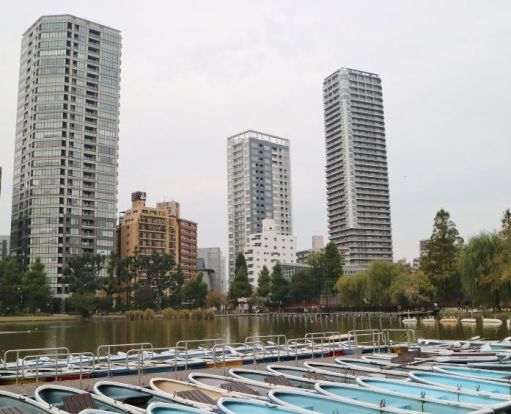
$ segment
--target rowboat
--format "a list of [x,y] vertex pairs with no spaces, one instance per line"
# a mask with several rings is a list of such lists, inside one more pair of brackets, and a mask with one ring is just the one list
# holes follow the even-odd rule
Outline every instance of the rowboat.
[[406,381],[380,378],[358,377],[357,383],[368,388],[385,392],[389,391],[413,397],[426,398],[437,401],[448,401],[472,404],[475,406],[491,408],[495,412],[505,412],[511,408],[511,401],[505,396],[497,394],[490,395],[468,390],[453,390],[448,388],[417,383]]
[[155,402],[161,402],[173,404],[177,403],[169,396],[156,391],[138,386],[110,381],[101,381],[94,384],[93,390],[96,395],[99,395],[109,400],[113,403],[119,402],[140,409],[145,410],[150,403]]
[[[267,370],[275,375],[279,375],[290,380],[304,380],[304,378],[310,379],[311,378],[317,377],[316,381],[325,379],[320,379],[321,377],[318,372],[313,371],[309,368],[296,367],[281,365],[272,364],[274,365],[267,365],[266,368]],[[334,379],[334,381],[350,382],[354,382],[354,375],[349,376],[337,374],[338,378]],[[336,373],[331,373],[330,376],[336,376]],[[314,389],[314,383],[311,388]]]
[[227,414],[317,414],[317,412],[295,408],[281,406],[258,400],[251,400],[253,399],[246,400],[227,398],[223,398],[218,402],[218,407],[222,413]]
[[409,410],[436,414],[445,413],[455,414],[470,413],[493,413],[493,410],[488,408],[482,409],[475,405],[455,402],[430,400],[424,397],[413,397],[390,391],[380,391],[356,385],[338,384],[322,384],[318,383],[315,388],[319,393],[334,397],[341,397],[378,405],[385,400],[385,407],[392,407]]
[[447,388],[458,391],[463,390],[468,390],[483,393],[506,395],[511,399],[511,385],[504,383],[464,377],[435,373],[416,372],[412,371],[409,375],[412,380],[418,382]]
[[[191,407],[186,407],[182,405],[177,404],[157,403],[152,403],[147,407],[146,414],[211,414],[211,411],[203,410]],[[85,413],[81,412],[80,414],[88,414],[90,413]],[[94,414],[93,412],[89,414]]]
[[56,407],[40,402],[36,401],[24,396],[6,391],[0,391],[0,409],[14,408],[18,410],[22,413],[29,414],[64,414],[64,411],[62,411]]
[[433,370],[437,372],[450,375],[454,375],[471,378],[481,379],[493,381],[506,382],[511,382],[511,372],[492,370],[480,369],[461,366],[447,366],[441,365],[433,367]]
[[405,405],[401,410],[399,407],[391,407],[381,404],[371,404],[357,400],[347,398],[335,397],[331,397],[319,394],[307,392],[291,390],[273,390],[269,392],[269,400],[284,407],[306,409],[322,414],[343,413],[370,414],[395,413],[416,413],[408,409]]
[[469,317],[471,318],[464,318],[460,319],[460,323],[463,325],[476,325],[477,321],[476,318]]
[[149,383],[151,389],[161,393],[182,404],[187,404],[189,400],[197,401],[193,406],[199,408],[201,403],[204,409],[211,409],[211,407],[215,406],[220,398],[232,396],[232,397],[239,396],[238,394],[226,390],[218,391],[209,389],[205,387],[187,382],[163,378],[152,378]]
[[483,318],[482,321],[483,326],[491,326],[498,327],[502,325],[503,323],[503,321],[499,319],[493,318]]
[[386,369],[386,365],[375,365],[374,367],[364,366],[357,367],[346,365],[328,363],[311,361],[304,362],[304,367],[319,373],[326,374],[330,374],[334,373],[345,376],[347,383],[353,382],[357,376],[368,376],[392,378],[407,378],[407,374],[405,371],[392,369]]
[[67,397],[75,396],[79,394],[89,395],[92,402],[89,407],[83,407],[86,408],[96,408],[102,410],[118,413],[138,414],[143,413],[143,410],[103,397],[99,395],[88,393],[88,392],[65,386],[49,384],[39,386],[34,392],[35,401],[55,407],[61,410],[65,410],[65,408]]
[[192,373],[189,374],[188,379],[192,384],[196,384],[208,389],[220,392],[224,390],[232,391],[251,399],[257,398],[260,399],[267,399],[267,392],[271,389],[271,385],[260,382],[247,380],[241,380],[236,378],[204,373]]
[[458,319],[455,317],[444,317],[439,320],[439,322],[441,325],[445,325],[450,326],[455,325],[458,323]]
[[435,325],[436,323],[436,319],[433,317],[426,317],[421,319],[421,323],[424,325],[430,326],[431,325]]
[[315,380],[308,378],[303,378],[299,377],[295,378],[291,378],[271,372],[267,371],[254,370],[238,368],[233,368],[229,370],[229,375],[242,381],[250,381],[250,383],[255,382],[270,386],[270,388],[278,387],[287,387],[311,390],[314,390]]

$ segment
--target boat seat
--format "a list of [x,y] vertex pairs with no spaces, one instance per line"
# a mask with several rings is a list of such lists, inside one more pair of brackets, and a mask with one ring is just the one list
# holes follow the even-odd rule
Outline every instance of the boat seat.
[[25,414],[17,408],[15,407],[3,407],[5,408],[0,408],[0,414]]
[[229,382],[221,384],[221,388],[231,392],[237,392],[252,395],[256,395],[256,396],[260,395],[259,393],[245,384],[240,382]]
[[201,403],[215,406],[216,405],[216,401],[215,401],[210,397],[200,390],[187,390],[183,391],[177,392],[174,394],[176,395],[183,398]]
[[317,380],[322,381],[326,381],[328,380],[326,376],[324,374],[315,372],[309,372],[303,375],[303,377],[307,379]]
[[287,378],[281,375],[277,375],[273,376],[265,377],[264,380],[267,383],[274,385],[286,386],[293,387],[293,385],[291,381]]
[[64,411],[66,411],[70,414],[77,414],[83,410],[89,408],[95,409],[97,406],[90,393],[79,393],[81,394],[76,394],[63,397]]

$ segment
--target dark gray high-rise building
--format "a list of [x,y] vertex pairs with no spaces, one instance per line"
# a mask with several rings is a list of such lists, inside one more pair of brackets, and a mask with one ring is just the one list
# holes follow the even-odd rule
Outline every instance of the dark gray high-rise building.
[[22,38],[15,148],[11,229],[11,253],[17,257],[24,270],[38,257],[44,263],[50,285],[56,295],[66,294],[66,290],[62,276],[67,257],[87,253],[107,254],[113,249],[117,201],[118,136],[121,44],[120,31],[93,22],[69,15],[42,16],[24,33]]
[[328,219],[330,238],[338,247],[345,257],[345,273],[352,274],[365,269],[372,260],[392,260],[392,244],[388,173],[381,79],[375,74],[346,68],[342,68],[326,78],[323,84],[324,116],[326,144],[326,168]]

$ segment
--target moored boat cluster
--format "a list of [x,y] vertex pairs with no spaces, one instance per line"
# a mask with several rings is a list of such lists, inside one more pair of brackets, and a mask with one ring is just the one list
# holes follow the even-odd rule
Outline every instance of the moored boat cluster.
[[[390,413],[506,413],[511,412],[511,338],[500,341],[486,341],[479,338],[460,340],[419,339],[413,343],[389,343],[377,348],[357,345],[357,337],[336,338],[332,337],[328,362],[325,358],[325,348],[322,355],[312,350],[314,345],[306,340],[300,343],[301,354],[297,350],[295,360],[287,348],[278,344],[258,344],[274,362],[268,364],[262,369],[250,369],[239,364],[230,368],[224,363],[225,375],[212,374],[203,369],[191,371],[184,382],[164,375],[151,377],[148,386],[133,385],[109,379],[96,382],[90,392],[51,382],[37,387],[32,398],[0,390],[0,409],[2,413],[19,414],[105,414],[109,413],[130,414],[203,414],[212,412],[230,414],[351,413],[355,414]],[[203,360],[223,358],[225,354],[215,347],[189,350],[190,364],[199,359]],[[229,356],[243,350],[229,349]],[[355,350],[350,356],[348,350]],[[127,355],[115,355],[120,358]]]

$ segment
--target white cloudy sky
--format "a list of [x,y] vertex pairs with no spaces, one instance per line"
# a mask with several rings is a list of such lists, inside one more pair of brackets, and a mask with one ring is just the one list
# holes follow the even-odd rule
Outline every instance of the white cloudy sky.
[[498,227],[502,211],[511,205],[510,179],[511,173],[511,1],[378,1],[269,0],[197,1],[23,1],[3,3],[0,30],[0,165],[4,167],[0,208],[0,235],[10,232],[10,204],[20,38],[22,34],[40,15],[70,13],[118,28],[123,35],[119,188],[119,211],[129,207],[132,190],[147,190],[150,203],[171,198],[182,202],[182,215],[199,223],[199,246],[227,246],[226,215],[226,137],[246,129],[254,129],[291,139],[294,230],[301,248],[309,247],[311,234],[327,234],[324,171],[324,143],[321,88],[323,78],[342,66],[379,73],[383,79],[395,258],[417,256],[418,240],[429,236],[436,209],[448,208],[464,237]]

